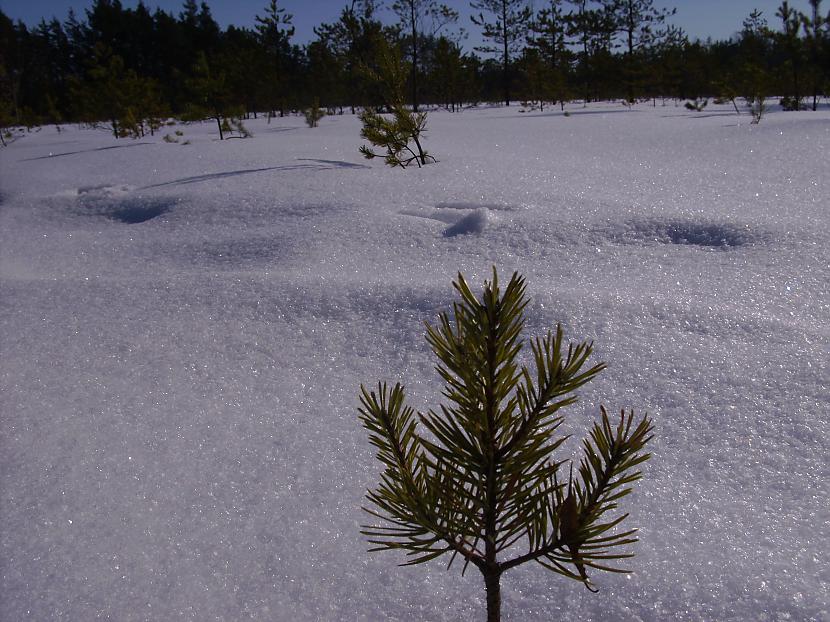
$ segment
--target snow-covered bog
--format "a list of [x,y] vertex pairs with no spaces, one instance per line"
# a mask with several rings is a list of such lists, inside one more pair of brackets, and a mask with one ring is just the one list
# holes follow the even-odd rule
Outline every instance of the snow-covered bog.
[[768,114],[759,126],[721,106],[697,114],[678,107],[597,105],[521,115],[516,107],[430,113],[425,145],[440,161],[420,169],[394,170],[359,157],[359,120],[351,115],[326,117],[312,130],[298,117],[247,122],[255,138],[219,142],[210,123],[183,126],[180,144],[154,137],[116,141],[104,131],[43,128],[0,150],[0,384],[2,407],[0,466],[0,620],[479,620],[485,611],[479,575],[436,564],[402,569],[395,554],[370,554],[357,529],[369,518],[359,509],[381,471],[356,414],[359,383],[404,382],[412,405],[426,408],[440,400],[440,386],[422,327],[455,299],[449,283],[460,269],[477,289],[495,264],[503,275],[519,270],[529,284],[528,334],[540,334],[560,321],[571,340],[594,339],[596,358],[609,364],[568,415],[567,427],[581,438],[603,405],[651,413],[657,428],[644,478],[629,501],[629,525],[642,527],[631,577],[597,574],[598,596],[532,565],[506,573],[502,583],[504,619],[792,621],[830,620],[830,463],[826,447],[830,375],[830,111]]

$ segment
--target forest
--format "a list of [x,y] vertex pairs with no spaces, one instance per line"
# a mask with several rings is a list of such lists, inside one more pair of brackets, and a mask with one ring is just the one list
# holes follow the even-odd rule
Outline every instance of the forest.
[[[394,0],[386,7],[376,0],[347,0],[336,22],[319,24],[307,45],[294,42],[293,17],[275,0],[271,0],[259,11],[253,28],[219,27],[207,2],[185,1],[178,15],[148,8],[143,2],[126,9],[119,0],[96,0],[82,18],[71,12],[63,23],[54,18],[31,27],[0,13],[0,127],[76,122],[105,125],[118,137],[154,132],[166,118],[213,119],[225,124],[260,114],[271,116],[317,107],[335,115],[367,108],[383,110],[389,105],[377,69],[383,50],[393,50],[406,72],[407,104],[417,111],[420,106],[439,106],[454,111],[483,102],[518,102],[537,108],[577,101],[619,100],[624,103],[682,101],[700,111],[710,99],[732,103],[737,113],[744,102],[780,106],[789,110],[814,109],[830,89],[830,13],[823,13],[822,0],[808,0],[802,12],[784,0],[774,16],[752,11],[729,40],[693,40],[670,22],[674,12],[655,8],[652,0],[549,0],[534,13],[524,0],[472,0],[472,23],[462,23],[457,12],[435,0]],[[479,34],[482,44],[467,50],[468,29]],[[378,18],[382,8],[390,8],[395,20]]]

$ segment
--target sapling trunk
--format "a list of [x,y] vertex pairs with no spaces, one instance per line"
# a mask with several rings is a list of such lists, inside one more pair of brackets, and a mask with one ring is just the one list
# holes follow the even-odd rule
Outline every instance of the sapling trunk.
[[500,622],[501,618],[501,605],[500,584],[501,572],[497,569],[482,570],[484,577],[486,594],[487,622]]

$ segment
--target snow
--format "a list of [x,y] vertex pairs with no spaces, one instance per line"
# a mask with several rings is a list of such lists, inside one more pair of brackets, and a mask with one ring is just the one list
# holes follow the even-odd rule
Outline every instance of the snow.
[[480,620],[485,615],[481,576],[440,563],[399,569],[400,555],[368,552],[358,526],[370,518],[359,509],[381,470],[356,415],[358,384],[403,381],[414,407],[437,406],[441,388],[422,329],[454,300],[451,281],[459,269],[478,289],[495,264],[504,278],[518,269],[529,283],[528,337],[561,323],[570,339],[594,339],[597,359],[610,365],[571,408],[566,431],[583,435],[602,404],[652,413],[658,430],[644,479],[628,503],[630,525],[642,527],[630,577],[597,573],[598,596],[537,566],[522,566],[503,576],[503,618],[638,621],[830,621],[830,468],[826,433],[830,377],[830,111],[770,114],[756,127],[724,106],[701,114],[670,106],[596,104],[522,115],[516,107],[430,113],[425,147],[440,160],[421,169],[393,170],[359,156],[359,120],[348,115],[326,117],[312,130],[298,117],[247,122],[254,139],[217,141],[212,123],[183,126],[179,145],[152,138],[116,141],[104,131],[43,128],[0,150],[0,378],[2,413],[0,464],[0,620]]

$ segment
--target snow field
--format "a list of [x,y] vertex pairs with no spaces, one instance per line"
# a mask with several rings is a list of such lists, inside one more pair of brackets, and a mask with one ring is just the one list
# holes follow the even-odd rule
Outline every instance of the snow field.
[[481,577],[440,563],[398,569],[399,555],[368,554],[359,530],[363,492],[376,483],[380,469],[356,416],[358,385],[403,381],[416,408],[436,407],[441,388],[422,329],[454,300],[450,282],[459,269],[478,290],[495,263],[504,279],[515,269],[527,276],[530,296],[527,337],[562,323],[571,340],[594,339],[597,359],[610,365],[568,415],[569,452],[597,415],[599,405],[651,412],[658,427],[645,477],[625,508],[641,531],[631,576],[595,575],[600,595],[537,567],[525,566],[504,575],[503,612],[507,620],[829,620],[827,419],[830,346],[830,227],[827,155],[830,151],[830,113],[772,113],[756,127],[722,107],[698,115],[676,107],[593,105],[562,112],[520,113],[518,107],[430,113],[426,146],[439,163],[399,172],[359,157],[359,121],[348,115],[323,118],[318,129],[307,129],[300,117],[248,122],[254,139],[216,142],[211,123],[182,126],[188,145],[163,143],[161,136],[115,141],[103,131],[43,128],[0,151],[0,379],[3,431],[0,455],[0,620],[479,620],[484,613]]

